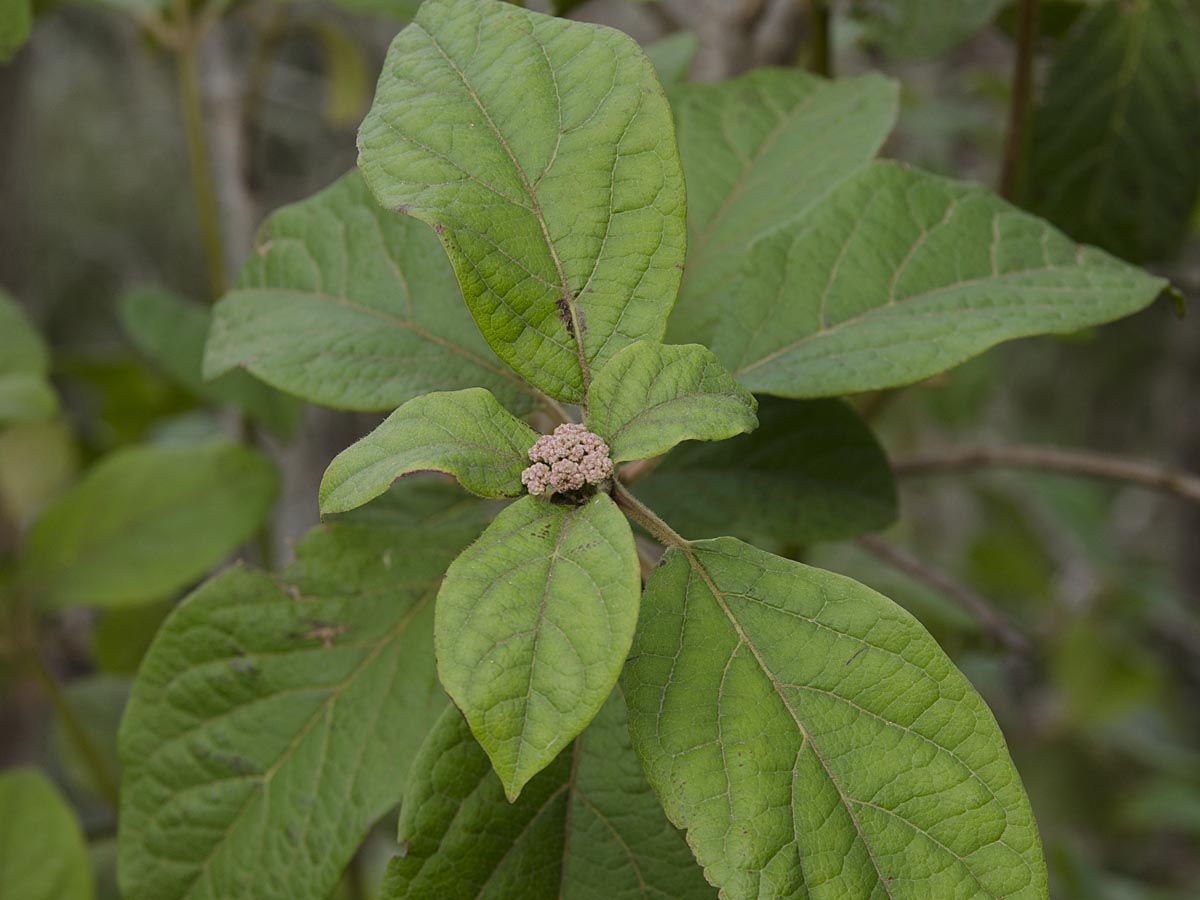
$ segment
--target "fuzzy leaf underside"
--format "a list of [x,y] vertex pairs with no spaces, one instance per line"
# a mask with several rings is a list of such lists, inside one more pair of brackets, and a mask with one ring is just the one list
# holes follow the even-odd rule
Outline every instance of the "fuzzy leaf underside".
[[622,683],[629,707],[634,745],[671,821],[688,831],[689,844],[727,900],[767,897],[821,900],[989,900],[1047,900],[1049,895],[1038,833],[1024,790],[990,710],[918,622],[891,601],[846,578],[779,558],[729,537],[670,552],[647,586],[638,634]]
[[123,329],[139,350],[180,385],[198,398],[211,402],[236,406],[283,437],[293,435],[303,409],[296,400],[273,389],[243,371],[230,372],[211,382],[206,382],[202,374],[204,351],[212,317],[207,307],[186,300],[164,289],[144,288],[131,291],[122,298],[120,309]]
[[726,305],[712,348],[742,383],[756,392],[792,397],[830,396],[901,386],[940,373],[1003,341],[1036,334],[1067,333],[1128,315],[1150,305],[1166,283],[1095,249],[1076,244],[1044,222],[1018,210],[978,186],[936,177],[893,163],[877,163],[840,185],[795,227],[760,241],[748,257],[736,301]]
[[253,535],[270,511],[278,491],[278,477],[270,461],[256,450],[217,440],[198,445],[146,445],[115,451],[91,468],[82,480],[52,502],[41,514],[30,533],[22,559],[21,576],[36,602],[46,608],[57,609],[78,606],[125,606],[166,598],[202,577]]
[[437,392],[411,400],[387,418],[375,430],[339,454],[326,470],[319,492],[322,514],[343,512],[360,506],[380,495],[398,478],[419,471],[438,471],[455,476],[464,487],[478,495],[491,498],[514,497],[524,492],[520,474],[530,464],[527,452],[538,436],[532,429],[505,410],[487,390],[476,388],[453,392]]
[[773,541],[789,544],[846,539],[888,527],[897,516],[896,491],[889,463],[871,430],[847,404],[838,400],[790,401],[763,396],[758,409],[759,428],[753,433],[718,443],[687,445],[677,448],[633,488],[633,492],[688,539],[732,535],[753,542]]
[[487,758],[456,709],[447,709],[430,733],[413,766],[398,830],[404,854],[391,862],[381,895],[384,900],[444,900],[455,896],[494,900],[519,897],[529,900],[713,900],[717,892],[705,882],[681,835],[667,821],[630,746],[624,703],[615,691],[586,730],[526,787],[517,802],[510,804]]
[[92,900],[96,894],[83,833],[75,814],[51,781],[38,771],[30,769],[11,769],[0,774],[0,845],[0,896],[14,900]]
[[1034,135],[1030,150],[1029,207],[1079,240],[1093,243],[1133,261],[1169,258],[1186,234],[1200,190],[1200,7],[1181,0],[1138,0],[1127,3],[1107,2],[1090,7],[1070,32],[1056,59],[1034,118]]
[[589,392],[588,427],[607,441],[613,462],[643,459],[663,454],[684,440],[721,441],[756,428],[756,400],[733,378],[710,350],[698,345],[666,345],[640,341],[622,350],[597,374]]
[[688,189],[689,256],[667,337],[674,342],[711,344],[721,309],[729,304],[749,247],[760,238],[803,219],[808,209],[846,178],[870,163],[895,123],[898,103],[898,85],[876,74],[830,81],[796,70],[767,68],[721,83],[681,87],[677,107],[680,148]]
[[318,194],[272,214],[259,233],[256,251],[244,267],[236,287],[216,304],[204,362],[204,377],[212,379],[239,365],[272,386],[319,405],[352,410],[390,410],[423,393],[479,386],[489,389],[508,407],[522,413],[537,404],[537,393],[495,357],[464,307],[452,270],[434,234],[421,222],[395,215],[379,206],[357,173],[349,173]]
[[626,345],[641,338],[661,339],[677,288],[686,245],[684,188],[670,110],[650,61],[628,36],[608,28],[546,17],[494,0],[426,0],[415,19],[393,42],[379,81],[375,102],[359,133],[360,169],[381,203],[434,225],[451,259],[469,309],[495,352],[531,383],[558,399],[575,402],[583,398],[588,367],[601,365]]
[[452,563],[438,596],[435,638],[440,679],[488,754],[509,798],[515,799],[527,781],[552,762],[597,713],[614,686],[631,643],[638,613],[641,579],[630,526],[607,494],[599,493],[578,506],[554,504],[528,495],[505,509],[477,541]]
[[194,593],[167,620],[144,661],[119,735],[123,770],[119,868],[123,895],[131,900],[273,900],[326,900],[371,825],[399,801],[406,768],[446,702],[437,682],[432,650],[433,596],[446,564],[480,529],[477,519],[442,512],[407,525],[340,523],[315,529],[300,543],[297,560],[280,580],[246,569],[229,570]]

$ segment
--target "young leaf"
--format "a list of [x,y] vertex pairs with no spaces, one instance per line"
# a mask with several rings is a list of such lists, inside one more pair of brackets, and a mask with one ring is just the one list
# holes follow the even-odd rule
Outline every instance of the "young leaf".
[[828,396],[905,385],[944,371],[1004,340],[1043,333],[1066,333],[1128,315],[1152,303],[1166,283],[1094,249],[1079,246],[1040,220],[1021,212],[979,187],[940,178],[891,163],[879,163],[842,184],[794,229],[762,240],[749,256],[737,300],[727,305],[713,349],[741,382],[754,391],[792,397]]
[[757,426],[755,398],[732,377],[712,352],[699,345],[674,346],[640,341],[623,349],[599,371],[589,390],[588,426],[608,442],[613,462],[643,459],[663,454],[684,440],[719,441],[753,430]]
[[678,448],[634,487],[634,493],[689,539],[731,534],[749,541],[807,542],[844,539],[888,527],[896,518],[897,500],[890,466],[872,432],[846,403],[834,400],[796,402],[763,397],[759,409],[759,427],[753,434],[714,444],[698,444]]
[[524,900],[640,900],[651,896],[673,900],[715,900],[716,891],[706,883],[680,834],[667,822],[630,746],[625,705],[615,691],[586,730],[526,787],[517,802],[509,804],[487,758],[456,708],[448,708],[430,732],[413,765],[398,828],[404,855],[392,859],[381,895],[384,900],[443,900],[453,897],[495,898],[520,897]]
[[558,505],[528,495],[505,509],[478,540],[451,564],[438,596],[435,635],[440,679],[492,761],[510,801],[516,799],[525,784],[548,764],[594,717],[613,687],[627,655],[637,618],[641,580],[630,526],[608,495],[600,493],[578,506]]
[[46,508],[33,527],[21,561],[21,576],[34,599],[46,608],[131,605],[163,598],[195,581],[251,537],[270,510],[277,492],[277,476],[270,462],[259,452],[221,440],[196,446],[150,445],[116,451],[94,466],[79,483]]
[[1032,210],[1050,219],[1078,240],[1091,242],[1134,261],[1169,258],[1184,237],[1200,190],[1200,7],[1189,8],[1185,0],[1139,0],[1130,3],[1106,2],[1091,7],[1071,31],[1054,64],[1034,121],[1028,197]]
[[380,495],[398,478],[417,471],[432,470],[454,475],[465,488],[481,496],[495,498],[519,496],[524,490],[520,474],[530,463],[527,452],[538,436],[530,427],[507,412],[487,390],[478,388],[433,394],[411,400],[388,417],[380,426],[338,455],[327,469],[320,487],[321,514],[343,512],[360,506]]
[[1034,818],[999,729],[985,704],[918,622],[892,602],[850,579],[784,560],[729,537],[670,551],[647,587],[638,634],[624,680],[634,745],[670,819],[684,829],[710,880],[730,899],[801,896],[817,900],[927,900],[944,897],[1048,900],[1046,874]]
[[43,340],[17,303],[0,287],[0,424],[44,419],[53,416],[58,407],[57,397],[47,378],[50,361],[48,351]]
[[0,774],[0,809],[5,813],[0,819],[0,897],[16,900],[93,900],[95,891],[84,838],[77,818],[51,781],[39,772],[31,769],[13,769]]
[[428,0],[391,45],[372,108],[359,133],[360,167],[381,203],[432,224],[446,246],[473,316],[496,353],[530,382],[560,400],[582,401],[592,365],[598,367],[626,345],[641,338],[661,339],[678,285],[685,251],[685,196],[670,110],[649,60],[628,36],[608,28],[546,17],[494,0]]
[[830,82],[795,69],[760,69],[721,84],[689,85],[680,90],[677,112],[681,153],[688,186],[689,256],[668,336],[677,343],[699,342],[710,346],[720,310],[729,304],[731,292],[750,246],[762,236],[803,219],[808,209],[844,179],[869,164],[895,123],[898,101],[897,84],[875,74]]
[[168,619],[144,662],[122,725],[120,744],[123,767],[120,851],[121,894],[129,900],[287,897],[291,900],[326,900],[371,825],[399,801],[406,768],[446,701],[437,684],[431,644],[433,593],[447,563],[479,530],[468,522],[439,525],[434,517],[417,526],[389,528],[343,523],[314,530],[300,543],[297,560],[281,581],[243,568],[223,573],[193,594]]
[[1005,4],[1005,0],[958,0],[950,4],[942,0],[855,0],[850,12],[863,26],[864,38],[868,43],[879,46],[890,58],[902,60],[919,60],[936,58],[969,38],[989,24]]
[[489,388],[508,407],[522,412],[537,404],[537,393],[496,359],[463,306],[454,275],[434,235],[421,224],[381,209],[356,173],[350,173],[320,193],[272,215],[260,232],[258,249],[244,268],[236,288],[216,304],[203,372],[210,380],[240,365],[273,386],[317,404],[353,410],[390,410],[425,392],[479,386]]
[[290,436],[298,425],[302,408],[294,399],[268,387],[245,372],[231,372],[211,382],[206,382],[202,374],[204,349],[212,317],[208,307],[190,302],[164,289],[146,288],[131,291],[122,298],[120,309],[123,328],[138,350],[195,397],[209,402],[236,406],[279,435]]

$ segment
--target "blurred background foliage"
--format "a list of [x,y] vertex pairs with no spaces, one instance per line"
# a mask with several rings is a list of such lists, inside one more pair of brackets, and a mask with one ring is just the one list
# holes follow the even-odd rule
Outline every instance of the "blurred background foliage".
[[[237,271],[265,214],[325,186],[355,164],[354,131],[368,105],[387,44],[417,4],[403,0],[172,3],[168,0],[0,0],[0,164],[0,283],[46,342],[22,338],[19,312],[0,317],[0,558],[37,539],[39,512],[72,503],[90,527],[112,518],[105,480],[124,455],[162,447],[211,454],[250,452],[239,492],[262,502],[207,506],[232,535],[204,565],[226,556],[287,560],[291,541],[317,521],[316,487],[326,462],[379,418],[300,406],[242,375],[206,385],[197,378],[210,301]],[[1200,510],[1180,499],[1125,483],[985,466],[964,470],[915,465],[949,449],[1023,444],[1083,448],[1200,472],[1200,333],[1194,312],[1182,319],[1162,303],[1131,319],[1068,338],[1014,342],[920,386],[855,399],[897,468],[901,518],[883,539],[797,545],[789,551],[870,584],[913,610],[997,711],[1043,829],[1057,900],[1192,900],[1200,892]],[[1188,0],[1042,0],[1031,49],[1035,90],[1025,161],[1010,194],[1066,231],[1171,278],[1191,309],[1200,291],[1200,5]],[[531,7],[615,25],[647,43],[684,31],[671,56],[697,80],[715,80],[765,64],[809,66],[842,75],[879,68],[902,82],[902,114],[884,154],[953,177],[1000,182],[1022,5],[1001,0],[852,0],[693,0],[530,3]],[[188,528],[160,518],[145,525],[163,545],[138,566],[164,566],[160,589],[135,597],[87,566],[77,573],[94,593],[68,596],[36,621],[14,603],[0,639],[0,765],[41,764],[79,813],[101,897],[115,897],[113,789],[96,772],[116,773],[115,732],[132,674],[163,616],[200,574],[163,561]],[[187,132],[191,113],[207,149],[221,241],[197,210]],[[365,897],[391,847],[390,820],[348,875],[339,896]],[[204,482],[205,457],[195,458],[195,496],[210,494],[228,468]],[[48,373],[54,393],[19,393]],[[9,377],[29,411],[9,408]],[[280,472],[254,475],[264,453]]]

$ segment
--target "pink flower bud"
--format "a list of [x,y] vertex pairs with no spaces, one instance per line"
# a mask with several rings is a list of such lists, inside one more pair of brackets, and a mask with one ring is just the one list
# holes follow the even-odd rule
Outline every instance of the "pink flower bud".
[[558,426],[552,434],[540,436],[527,453],[532,464],[522,472],[522,481],[531,495],[551,496],[555,493],[568,493],[578,491],[588,486],[597,486],[612,477],[613,467],[607,444],[597,435],[589,431],[581,424],[567,423]]

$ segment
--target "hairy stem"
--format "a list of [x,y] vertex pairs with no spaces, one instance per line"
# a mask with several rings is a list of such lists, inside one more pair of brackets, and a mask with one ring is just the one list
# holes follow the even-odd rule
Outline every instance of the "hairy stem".
[[906,550],[874,535],[867,535],[857,539],[856,544],[862,549],[889,566],[944,595],[978,621],[985,634],[1014,653],[1026,654],[1031,650],[1029,640],[1012,625],[1006,617],[979,595],[954,581],[942,573],[930,567]]
[[186,2],[177,5],[177,26],[181,36],[173,48],[176,61],[179,98],[188,152],[189,166],[194,202],[208,273],[211,298],[215,300],[225,292],[227,283],[224,255],[224,245],[219,216],[217,197],[205,135],[196,53],[199,30],[194,28]]
[[808,20],[810,34],[808,68],[814,73],[828,78],[833,76],[832,45],[831,35],[832,25],[832,14],[827,0],[808,0],[809,15]]
[[613,491],[613,499],[629,518],[641,526],[664,546],[685,549],[690,548],[690,543],[680,535],[638,499],[620,482],[616,482]]
[[1039,7],[1039,0],[1019,0],[1015,58],[1012,73],[1011,98],[998,193],[1007,200],[1014,200],[1022,183],[1029,139],[1033,85],[1033,67]]
[[1006,447],[977,447],[920,454],[893,462],[893,469],[900,477],[992,467],[1024,468],[1131,483],[1176,496],[1200,505],[1200,476],[1178,469],[1087,451],[1021,446]]

